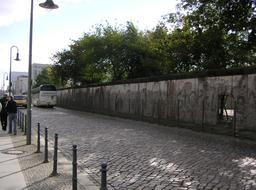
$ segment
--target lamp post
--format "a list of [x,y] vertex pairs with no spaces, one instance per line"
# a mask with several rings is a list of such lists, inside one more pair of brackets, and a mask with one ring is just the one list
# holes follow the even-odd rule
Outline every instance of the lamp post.
[[[31,120],[32,114],[31,105],[32,101],[31,96],[31,90],[32,82],[31,78],[32,66],[32,49],[33,31],[33,8],[34,0],[31,0],[31,4],[30,19],[30,24],[29,43],[29,56],[28,75],[28,91],[27,98],[28,96],[27,113],[27,130],[26,134],[27,140],[27,145],[30,145],[31,143]],[[48,9],[56,9],[59,7],[55,4],[54,4],[52,0],[47,0],[43,3],[40,3],[39,6]]]
[[19,56],[19,50],[17,46],[11,46],[10,51],[10,63],[9,78],[9,87],[8,92],[9,90],[9,97],[11,95],[12,87],[11,75],[12,61],[12,49],[15,48],[16,48],[17,52],[16,54],[16,58],[13,60],[20,61]]

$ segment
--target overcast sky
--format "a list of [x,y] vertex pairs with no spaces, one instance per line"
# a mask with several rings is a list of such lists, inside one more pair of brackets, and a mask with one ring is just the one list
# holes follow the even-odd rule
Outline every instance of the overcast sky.
[[[45,0],[34,0],[34,11],[33,50],[33,63],[40,63],[51,64],[50,58],[54,53],[68,47],[72,40],[75,40],[82,36],[83,33],[90,31],[93,25],[103,24],[107,21],[112,25],[117,24],[121,24],[125,25],[127,21],[131,21],[141,30],[152,29],[160,21],[162,16],[175,11],[176,0],[53,0],[59,7],[59,9],[49,11],[38,6],[39,3],[45,2]],[[14,45],[18,46],[21,62],[12,61],[12,71],[27,71],[28,66],[29,40],[29,28],[30,6],[31,0],[0,0],[0,56],[1,60],[0,75],[0,83],[2,86],[3,72],[9,72],[10,58],[10,47]],[[12,52],[14,60],[17,49],[13,48]]]

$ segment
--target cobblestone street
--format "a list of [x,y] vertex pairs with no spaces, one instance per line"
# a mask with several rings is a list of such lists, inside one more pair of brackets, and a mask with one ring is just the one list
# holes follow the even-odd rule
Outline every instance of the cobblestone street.
[[33,127],[36,127],[36,123],[40,122],[42,127],[48,127],[50,138],[53,139],[54,133],[59,133],[59,147],[70,160],[72,144],[77,144],[78,148],[78,157],[80,169],[87,171],[94,180],[100,182],[100,166],[102,162],[107,162],[108,166],[108,181],[109,189],[128,190],[173,190],[177,189],[181,190],[204,189],[214,190],[221,189],[239,190],[246,189],[251,190],[256,189],[256,148],[255,143],[243,141],[229,137],[200,133],[173,127],[166,127],[158,125],[95,114],[59,108],[47,109],[33,107],[32,115]]

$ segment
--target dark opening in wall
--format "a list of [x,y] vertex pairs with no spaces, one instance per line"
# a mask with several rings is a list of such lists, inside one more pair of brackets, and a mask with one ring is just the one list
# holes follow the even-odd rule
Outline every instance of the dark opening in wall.
[[219,95],[218,98],[218,120],[221,121],[231,122],[234,116],[234,99],[231,95],[227,95],[223,94],[225,95]]

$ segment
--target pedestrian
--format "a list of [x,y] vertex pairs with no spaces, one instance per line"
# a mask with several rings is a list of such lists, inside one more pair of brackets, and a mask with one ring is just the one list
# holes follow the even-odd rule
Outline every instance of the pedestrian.
[[6,107],[8,115],[9,121],[9,129],[8,133],[12,133],[12,129],[13,129],[13,133],[15,136],[17,132],[16,128],[16,124],[17,110],[17,106],[15,101],[14,101],[12,96],[8,96],[7,101],[8,99],[7,104],[7,106]]
[[6,106],[7,100],[7,96],[8,95],[4,94],[3,98],[0,99],[1,106],[2,108],[0,114],[2,129],[4,131],[6,131],[7,123],[7,113]]

